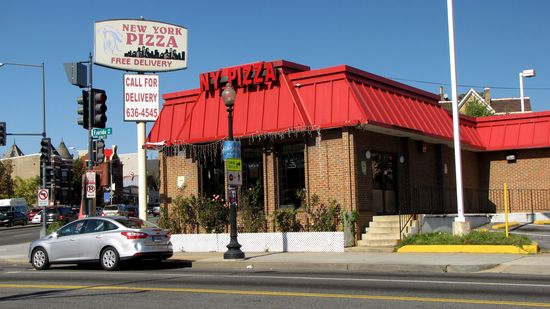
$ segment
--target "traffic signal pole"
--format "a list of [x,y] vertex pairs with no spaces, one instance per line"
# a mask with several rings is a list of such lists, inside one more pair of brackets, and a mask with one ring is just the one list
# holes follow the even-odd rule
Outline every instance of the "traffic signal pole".
[[[89,52],[88,67],[88,127],[88,171],[92,171],[94,162],[92,156],[93,149],[92,148],[93,140],[92,136],[93,120],[94,115],[93,114],[93,96],[92,89],[93,85],[92,80],[92,54]],[[88,216],[90,215],[92,210],[93,200],[83,195],[82,197],[86,203],[86,208],[85,215]],[[85,188],[88,186],[84,186]],[[83,193],[86,194],[87,192]]]

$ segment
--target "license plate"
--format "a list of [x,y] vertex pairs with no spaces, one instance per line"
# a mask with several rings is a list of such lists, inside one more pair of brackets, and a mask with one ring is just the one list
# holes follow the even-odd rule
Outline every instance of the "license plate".
[[153,241],[156,242],[161,242],[162,240],[162,236],[157,235],[153,235],[152,238]]

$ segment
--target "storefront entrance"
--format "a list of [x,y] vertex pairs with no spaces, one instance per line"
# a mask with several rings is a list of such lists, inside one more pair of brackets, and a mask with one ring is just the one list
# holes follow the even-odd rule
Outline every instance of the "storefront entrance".
[[391,153],[373,152],[371,161],[373,188],[372,192],[373,196],[373,210],[378,215],[392,215],[397,214],[397,180],[395,166],[396,168],[396,155]]

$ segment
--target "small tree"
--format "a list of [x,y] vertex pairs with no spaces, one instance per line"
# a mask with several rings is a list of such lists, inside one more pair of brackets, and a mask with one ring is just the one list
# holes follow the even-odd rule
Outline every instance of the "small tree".
[[39,188],[40,184],[40,176],[35,176],[35,177],[24,180],[20,177],[16,177],[15,182],[15,186],[14,193],[15,191],[15,196],[25,198],[28,205],[33,205],[37,203],[37,192]]
[[494,115],[494,112],[492,111],[484,104],[477,99],[472,100],[466,103],[467,104],[465,108],[465,114],[472,117],[484,117]]

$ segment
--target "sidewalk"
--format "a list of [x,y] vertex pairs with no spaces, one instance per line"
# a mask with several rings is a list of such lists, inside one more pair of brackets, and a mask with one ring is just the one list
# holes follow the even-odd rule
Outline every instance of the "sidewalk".
[[[268,271],[359,271],[383,272],[470,273],[476,272],[543,275],[550,275],[550,254],[527,255],[513,254],[442,253],[382,253],[360,252],[326,253],[289,253],[285,252],[245,253],[246,257],[242,260],[223,260],[223,253],[212,252],[206,253],[177,252],[168,262],[189,262],[194,269],[220,269]],[[0,266],[13,265],[31,267],[27,259],[28,243],[15,245],[0,246]]]

